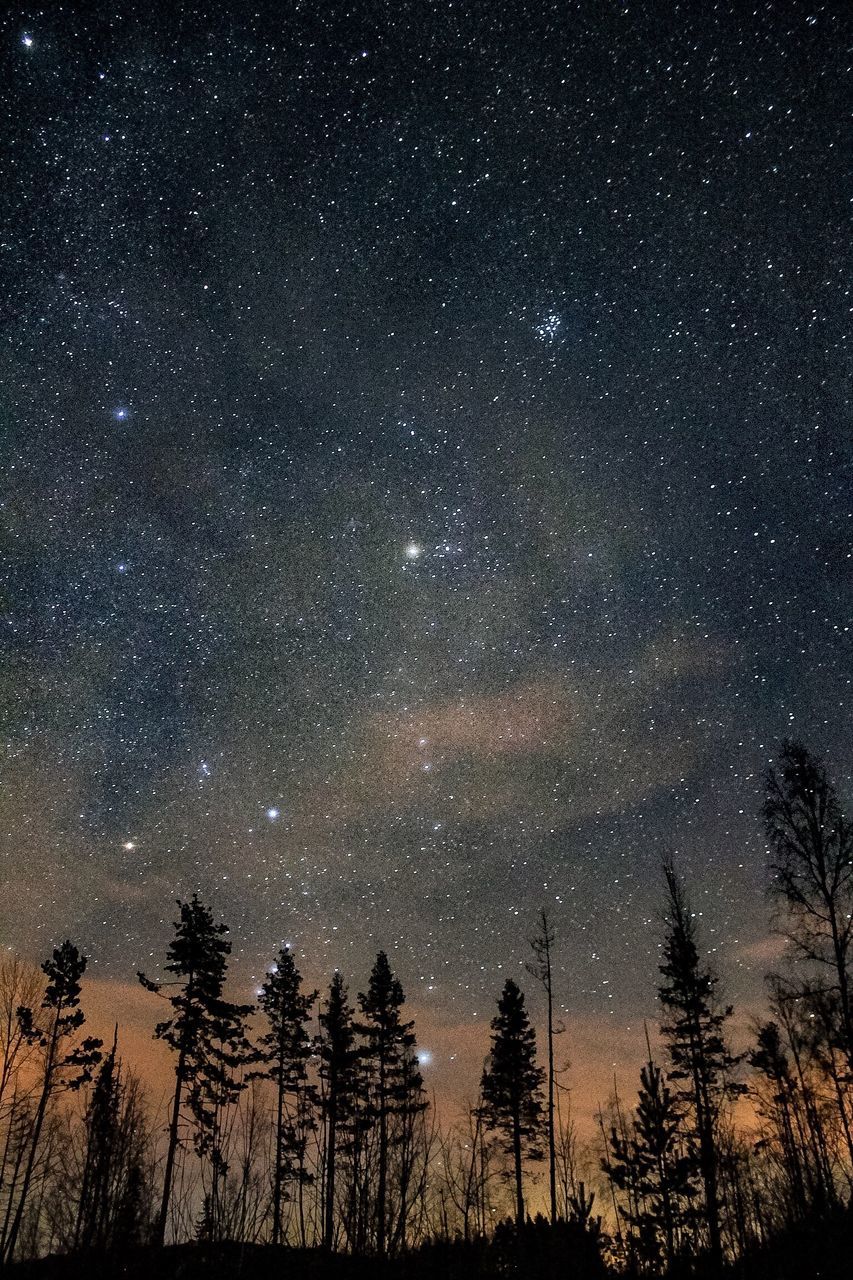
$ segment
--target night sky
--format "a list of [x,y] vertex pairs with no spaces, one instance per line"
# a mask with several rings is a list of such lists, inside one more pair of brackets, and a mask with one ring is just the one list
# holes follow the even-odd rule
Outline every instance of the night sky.
[[338,965],[360,990],[378,947],[389,950],[427,1043],[487,1022],[506,975],[535,986],[522,970],[539,907],[557,929],[558,994],[579,1042],[597,1029],[612,1047],[654,1009],[663,852],[674,848],[689,878],[706,942],[734,1000],[755,1003],[769,954],[760,794],[762,770],[789,733],[826,757],[843,790],[851,775],[851,449],[846,331],[849,273],[844,104],[845,5],[763,4],[367,0],[363,3],[129,4],[7,10],[0,33],[3,514],[0,697],[4,750],[0,819],[2,940],[36,959],[67,935],[91,954],[93,975],[119,985],[162,958],[179,897],[198,889],[233,929],[236,980],[250,991],[284,939],[316,982]]

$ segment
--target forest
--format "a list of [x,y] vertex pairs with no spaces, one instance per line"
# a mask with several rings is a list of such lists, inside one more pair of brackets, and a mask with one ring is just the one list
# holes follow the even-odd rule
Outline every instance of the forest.
[[747,1046],[733,1047],[733,1010],[706,950],[685,879],[673,859],[661,866],[659,1024],[646,1037],[636,1095],[624,1099],[603,1081],[597,1137],[581,1140],[574,1127],[558,1044],[554,980],[555,928],[543,910],[530,940],[528,976],[545,994],[548,1017],[537,1038],[521,988],[510,978],[497,993],[489,1049],[472,1108],[451,1125],[435,1116],[421,1074],[414,1023],[406,1017],[404,988],[381,950],[361,992],[336,971],[322,992],[307,990],[290,947],[281,947],[252,1007],[228,999],[229,933],[198,895],[179,903],[172,937],[163,939],[162,977],[137,976],[163,1008],[154,1036],[168,1048],[173,1069],[167,1114],[158,1113],[136,1068],[123,1054],[121,1026],[107,1043],[88,1034],[85,1011],[86,955],[66,940],[39,967],[7,951],[0,962],[0,1267],[18,1277],[128,1276],[459,1277],[791,1277],[847,1275],[853,1244],[853,830],[825,765],[799,742],[786,742],[765,777],[762,813],[768,853],[767,884],[774,926],[788,943],[778,971],[767,976],[766,1016],[753,1024]]

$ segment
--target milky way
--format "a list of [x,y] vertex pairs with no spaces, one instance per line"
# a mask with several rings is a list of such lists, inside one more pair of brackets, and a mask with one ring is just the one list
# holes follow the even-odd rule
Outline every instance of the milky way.
[[417,1009],[435,1021],[485,1019],[507,973],[522,974],[537,910],[546,907],[558,934],[559,1001],[572,1016],[620,1028],[653,1008],[662,852],[675,849],[690,879],[705,938],[734,997],[757,998],[768,932],[759,805],[762,771],[785,734],[801,736],[842,781],[850,775],[851,459],[845,329],[849,272],[840,80],[845,69],[842,6],[447,2],[128,6],[8,10],[2,26],[3,521],[2,718],[6,750],[0,818],[4,940],[33,956],[70,934],[115,981],[162,955],[176,898],[198,888],[232,927],[238,976],[248,986],[286,938],[313,975],[339,965],[358,985],[379,945],[387,948]]

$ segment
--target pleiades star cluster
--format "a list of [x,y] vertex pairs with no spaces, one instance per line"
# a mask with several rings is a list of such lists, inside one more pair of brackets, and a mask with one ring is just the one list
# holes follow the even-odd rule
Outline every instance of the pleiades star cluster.
[[36,959],[68,935],[89,954],[91,976],[124,982],[162,958],[179,898],[197,889],[233,930],[235,983],[250,994],[283,940],[315,982],[340,966],[358,990],[379,947],[386,948],[426,1026],[487,1022],[506,975],[535,990],[523,967],[541,906],[557,930],[555,983],[562,1015],[614,1035],[654,1012],[663,853],[674,849],[688,879],[704,942],[736,1002],[758,1001],[770,942],[760,807],[762,772],[786,735],[802,737],[846,790],[851,775],[851,487],[848,216],[843,98],[849,30],[842,5],[378,0],[374,3],[128,4],[6,8],[1,30],[2,520],[2,941]]

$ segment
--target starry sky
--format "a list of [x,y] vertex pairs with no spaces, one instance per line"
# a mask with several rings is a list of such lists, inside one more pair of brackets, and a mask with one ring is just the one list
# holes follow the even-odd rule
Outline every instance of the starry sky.
[[783,735],[795,734],[828,759],[843,788],[851,773],[851,456],[847,322],[849,269],[842,93],[846,20],[843,5],[394,0],[211,4],[11,6],[0,26],[2,356],[2,451],[0,921],[5,942],[36,958],[67,934],[92,955],[91,972],[117,990],[164,953],[176,899],[198,889],[233,928],[235,979],[249,988],[286,939],[316,982],[339,965],[359,990],[378,947],[388,949],[428,1041],[441,1045],[488,1021],[505,976],[520,977],[540,906],[557,928],[557,997],[578,1043],[603,1035],[611,1048],[654,1011],[662,852],[675,849],[690,880],[706,943],[735,1000],[756,1002],[769,955],[760,777]]

